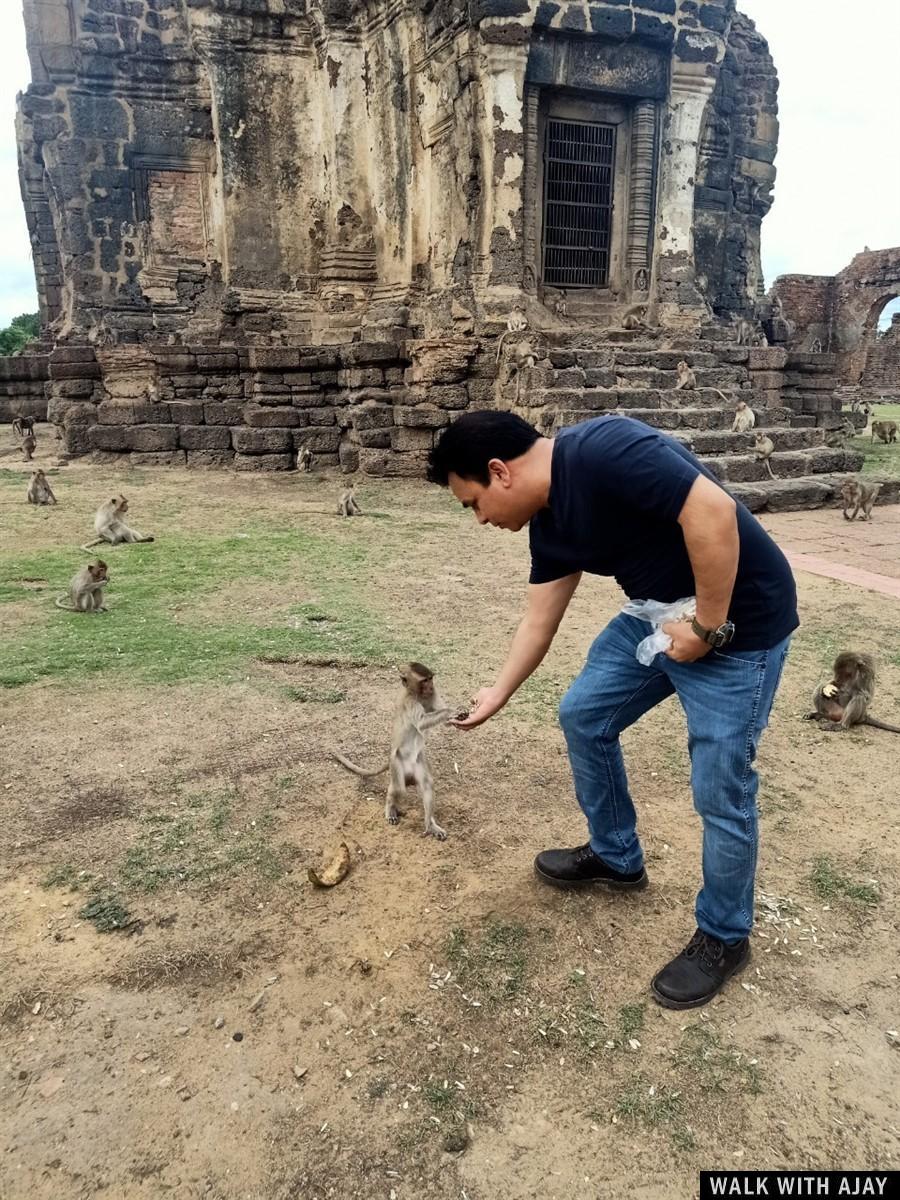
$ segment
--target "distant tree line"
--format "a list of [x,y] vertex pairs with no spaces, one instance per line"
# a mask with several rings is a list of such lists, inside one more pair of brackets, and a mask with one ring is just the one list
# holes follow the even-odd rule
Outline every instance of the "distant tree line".
[[40,334],[40,323],[39,314],[25,314],[15,317],[7,328],[0,330],[0,356],[9,356],[17,353]]

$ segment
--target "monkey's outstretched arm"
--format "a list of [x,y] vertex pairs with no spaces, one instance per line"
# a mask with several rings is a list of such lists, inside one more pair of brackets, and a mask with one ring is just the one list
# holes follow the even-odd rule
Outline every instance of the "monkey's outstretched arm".
[[387,771],[390,764],[388,762],[382,767],[376,770],[366,770],[358,766],[338,752],[333,750],[331,752],[332,757],[347,769],[359,776],[363,778],[372,778],[382,774]]

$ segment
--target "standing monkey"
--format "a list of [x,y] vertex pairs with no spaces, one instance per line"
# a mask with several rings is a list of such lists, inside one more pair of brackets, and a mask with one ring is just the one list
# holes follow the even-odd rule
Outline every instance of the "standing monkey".
[[27,492],[27,502],[36,505],[56,505],[57,501],[43,470],[38,469],[33,472]]
[[888,420],[872,421],[871,432],[871,439],[873,443],[876,436],[885,444],[897,442],[898,430],[898,425],[896,421]]
[[554,303],[554,311],[556,316],[561,319],[568,319],[567,295],[565,289],[560,289],[559,294]]
[[757,460],[765,463],[770,478],[776,479],[771,466],[770,460],[775,448],[774,443],[771,438],[766,435],[761,431],[757,431],[756,438],[753,447]]
[[312,453],[306,445],[301,445],[297,457],[297,469],[306,472],[310,472],[312,467]]
[[27,434],[33,434],[35,421],[34,417],[22,416],[21,415],[14,418],[12,422],[12,428],[15,435],[21,440]]
[[732,432],[736,432],[743,433],[751,431],[755,426],[756,420],[755,414],[745,401],[740,400],[737,405],[732,426]]
[[390,775],[385,810],[386,820],[393,825],[399,822],[398,800],[404,797],[408,785],[416,784],[424,809],[424,836],[431,835],[443,841],[447,833],[435,822],[432,776],[426,759],[424,734],[428,729],[449,719],[450,713],[437,692],[432,671],[421,663],[411,662],[399,668],[404,690],[394,715],[389,758],[386,765],[372,771],[365,770],[333,750],[333,757],[346,768],[363,778],[373,778],[389,769]]
[[130,528],[122,519],[128,510],[127,498],[120,494],[100,506],[95,516],[94,526],[97,537],[81,547],[86,550],[103,543],[114,545],[122,543],[148,543],[154,541],[154,536],[144,535]]
[[891,732],[900,733],[900,728],[883,722],[869,715],[868,708],[874,696],[875,680],[874,660],[868,654],[855,652],[841,652],[834,661],[832,681],[818,687],[814,695],[814,712],[808,714],[807,719],[819,721],[821,729],[833,732],[849,729],[855,725],[865,724]]
[[[57,607],[66,611],[81,612],[103,612],[107,611],[103,603],[103,590],[109,582],[107,564],[99,559],[82,568],[71,580],[67,595],[61,596],[55,601]],[[68,597],[69,603],[64,603]]]
[[24,461],[32,461],[33,457],[33,453],[36,447],[36,438],[32,431],[27,431],[22,438],[21,445],[23,451]]
[[697,385],[696,375],[684,359],[677,364],[677,381],[675,386],[675,390],[694,390]]
[[[843,481],[841,488],[841,494],[843,501],[843,515],[846,520],[856,520],[861,507],[863,511],[863,520],[871,521],[871,511],[877,499],[881,485],[877,483],[865,483],[860,479],[853,476]],[[852,507],[852,513],[847,512]]]
[[338,514],[344,517],[350,517],[354,515],[361,515],[362,511],[355,498],[353,485],[341,491],[337,509]]

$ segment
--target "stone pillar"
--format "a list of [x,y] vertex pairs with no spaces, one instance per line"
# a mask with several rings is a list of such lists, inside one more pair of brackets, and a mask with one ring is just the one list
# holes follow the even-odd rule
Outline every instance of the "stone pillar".
[[538,109],[540,88],[526,83],[524,101],[524,188],[523,239],[525,264],[523,282],[525,292],[535,293],[538,270],[537,213],[541,198],[537,193],[537,166],[540,149],[538,138]]
[[640,100],[633,111],[632,127],[631,192],[628,218],[627,259],[629,274],[629,286],[635,297],[641,297],[648,292],[650,279],[650,248],[655,170],[656,122],[656,103],[652,100]]
[[670,97],[665,123],[661,163],[657,232],[660,248],[655,281],[659,323],[666,328],[689,330],[697,328],[707,314],[706,302],[696,287],[693,239],[694,200],[700,138],[704,112],[715,87],[715,78],[707,73],[708,63],[675,62],[673,69]]

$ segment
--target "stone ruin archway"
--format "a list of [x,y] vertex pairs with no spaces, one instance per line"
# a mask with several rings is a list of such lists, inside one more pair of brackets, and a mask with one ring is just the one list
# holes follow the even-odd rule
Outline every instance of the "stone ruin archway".
[[[873,307],[863,339],[866,354],[859,381],[865,393],[889,396],[900,397],[900,289],[883,302],[877,302]],[[882,319],[887,309],[893,309],[888,315],[888,323],[882,329]]]

